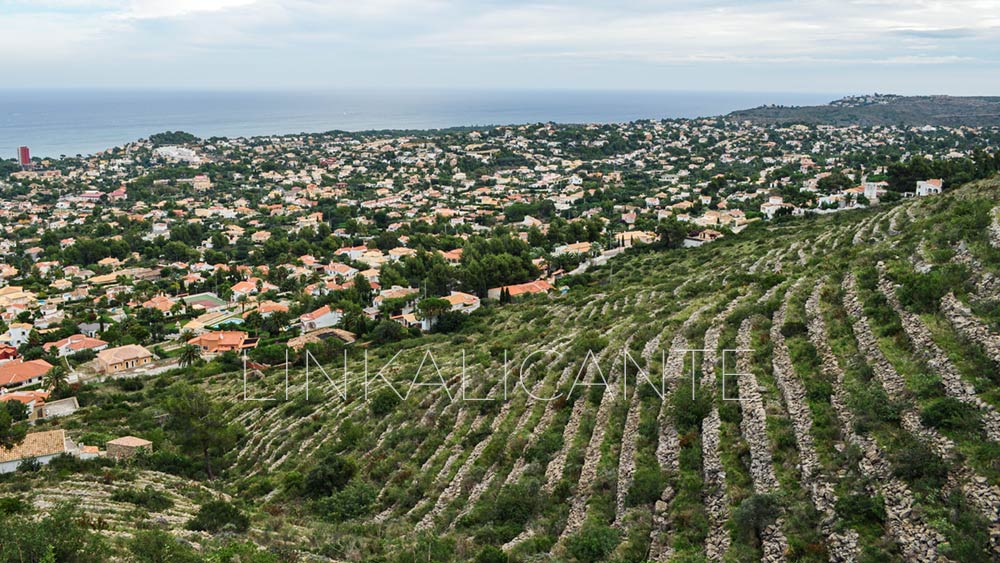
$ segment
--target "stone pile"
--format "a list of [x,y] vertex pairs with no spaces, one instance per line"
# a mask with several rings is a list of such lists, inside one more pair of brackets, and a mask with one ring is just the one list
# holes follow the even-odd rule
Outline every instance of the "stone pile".
[[[766,431],[766,412],[756,378],[753,374],[748,352],[738,353],[737,364],[740,407],[743,413],[741,424],[742,434],[749,447],[751,455],[750,472],[756,494],[765,494],[777,491],[779,486],[774,470],[772,456]],[[781,530],[783,519],[779,518],[775,523],[765,529],[762,534],[763,561],[770,563],[787,560],[787,540]],[[737,348],[750,351],[752,322],[748,317],[741,324],[737,338]]]
[[[709,561],[721,561],[730,545],[730,537],[725,525],[729,518],[729,499],[726,493],[726,473],[721,461],[720,452],[720,434],[721,422],[717,404],[713,400],[713,406],[709,415],[704,420],[702,426],[702,441],[705,490],[705,505],[709,520],[709,529],[706,541],[706,556]],[[716,373],[718,358],[718,349],[724,320],[737,308],[740,299],[735,299],[714,319],[704,336],[704,351],[702,361],[702,390],[717,395],[717,380]]]
[[[634,385],[630,388],[627,381],[625,387],[630,390],[631,396],[625,425],[623,429],[622,442],[619,460],[616,499],[616,507],[615,526],[619,525],[624,514],[627,495],[634,479],[636,454],[641,410],[641,402],[638,388],[642,379],[637,373]],[[659,346],[660,334],[646,342],[641,356],[648,372],[651,356]],[[623,358],[624,362],[629,362],[630,358]],[[634,367],[633,371],[637,371],[638,367]]]
[[[591,497],[593,485],[597,476],[597,469],[602,453],[602,446],[616,397],[617,391],[615,387],[617,380],[616,376],[617,370],[613,366],[610,373],[607,377],[607,386],[604,390],[602,396],[594,422],[594,427],[589,440],[575,494],[570,503],[570,509],[565,527],[562,532],[561,537],[565,537],[579,530],[585,520],[587,508],[587,502]],[[624,343],[624,349],[628,348],[631,337]],[[582,397],[577,401],[586,401],[586,397]],[[595,359],[590,365],[597,364]]]
[[[800,467],[803,483],[808,491],[815,507],[823,516],[821,527],[826,536],[832,562],[856,561],[858,553],[858,534],[851,529],[842,534],[836,532],[838,520],[835,510],[837,496],[831,483],[824,478],[812,435],[813,423],[804,385],[796,376],[782,331],[785,321],[788,301],[793,291],[789,291],[779,309],[775,312],[770,334],[774,349],[772,360],[774,376],[784,398],[787,410],[791,420],[799,453]],[[797,287],[803,278],[792,287]]]
[[885,275],[883,264],[879,262],[879,289],[885,296],[891,306],[900,318],[904,331],[912,343],[915,350],[919,351],[927,361],[930,367],[940,375],[947,394],[982,411],[982,420],[987,436],[991,441],[1000,442],[1000,414],[990,405],[978,397],[972,384],[964,380],[962,376],[943,350],[935,343],[929,330],[918,316],[903,308],[895,292],[895,288]]
[[[882,382],[890,399],[898,400],[903,396],[902,391],[892,390],[886,385],[886,381],[903,381],[900,376],[885,358],[878,346],[858,301],[856,291],[856,280],[850,274],[845,281],[845,306],[854,320],[854,331],[857,342],[868,363],[872,366],[877,378]],[[1000,549],[1000,489],[983,478],[967,467],[960,467],[951,471],[950,480],[961,484],[963,494],[970,504],[977,507],[990,524],[990,540],[994,548]],[[936,430],[924,425],[915,409],[911,408],[901,413],[901,426],[924,443],[937,455],[946,460],[952,460],[955,456],[955,446],[953,442]]]
[[[548,427],[556,413],[555,401],[547,401],[544,412],[539,420],[535,425],[527,440],[525,448],[526,449],[535,445],[542,434]],[[518,456],[513,468],[505,480],[505,484],[510,484],[516,482],[523,474],[527,466],[523,456]],[[556,385],[556,389],[560,389],[567,383],[568,383],[573,372],[573,365],[567,365],[561,374],[559,380]],[[527,421],[527,417],[521,420]]]
[[[847,439],[861,450],[863,457],[859,462],[861,473],[872,476],[871,494],[884,496],[889,531],[909,561],[933,562],[939,560],[938,545],[945,539],[912,511],[913,497],[905,483],[893,477],[884,455],[873,440],[854,432],[854,416],[847,404],[847,392],[844,383],[844,372],[829,345],[826,327],[819,307],[820,289],[818,285],[806,302],[807,326],[810,339],[821,357],[823,370],[834,377],[835,381],[831,403]],[[831,558],[838,554],[831,545]]]
[[1000,335],[994,333],[984,324],[976,318],[970,309],[955,297],[953,293],[949,293],[941,299],[941,311],[956,330],[966,338],[982,346],[988,356],[996,362],[1000,363]]
[[1000,207],[994,207],[991,211],[992,220],[989,229],[989,240],[991,245],[996,248],[1000,248]]

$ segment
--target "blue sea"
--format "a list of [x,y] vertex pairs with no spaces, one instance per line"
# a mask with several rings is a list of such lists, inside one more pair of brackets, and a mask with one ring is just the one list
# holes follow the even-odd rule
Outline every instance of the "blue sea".
[[339,130],[417,129],[544,122],[573,123],[613,123],[640,119],[685,118],[720,115],[735,110],[767,104],[802,105],[823,104],[840,96],[832,94],[653,91],[467,90],[286,92],[87,90],[0,90],[0,158],[14,158],[17,146],[28,145],[35,156],[90,154],[165,130],[184,130],[200,136],[243,136]]

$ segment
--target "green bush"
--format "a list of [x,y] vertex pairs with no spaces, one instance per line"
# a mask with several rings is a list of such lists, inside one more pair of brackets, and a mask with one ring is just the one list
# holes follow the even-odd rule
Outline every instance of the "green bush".
[[775,495],[765,494],[755,494],[745,499],[734,511],[732,515],[732,521],[736,534],[741,537],[748,543],[759,545],[762,531],[775,522],[781,512],[781,506]]
[[189,530],[206,531],[214,533],[224,530],[229,530],[242,533],[249,528],[249,518],[233,504],[222,500],[208,502],[201,506],[196,516],[186,524]]
[[882,496],[873,496],[866,494],[852,494],[839,497],[836,504],[836,512],[846,524],[852,527],[858,527],[868,525],[882,525],[886,517],[884,502]]
[[499,548],[492,546],[484,546],[478,553],[475,559],[475,563],[508,563],[508,556]]
[[578,533],[570,537],[566,543],[568,553],[576,560],[582,563],[591,563],[605,559],[615,548],[619,542],[619,531],[604,525],[594,524],[585,524]]
[[160,530],[138,531],[128,543],[128,548],[131,555],[129,560],[138,563],[194,563],[200,560],[194,549],[180,542],[168,533]]
[[649,465],[645,464],[637,467],[632,485],[628,492],[626,502],[628,506],[635,506],[651,504],[659,499],[667,483],[667,476],[658,464]]
[[306,475],[304,485],[305,494],[314,498],[324,497],[344,488],[353,477],[358,469],[352,460],[331,452],[321,456],[316,466]]
[[156,512],[165,510],[173,506],[174,502],[164,492],[154,489],[151,485],[147,485],[143,490],[139,490],[130,488],[115,490],[111,496],[111,500],[118,502],[127,502],[147,509]]
[[3,518],[0,527],[0,561],[27,562],[57,561],[61,563],[89,563],[93,561],[107,560],[110,556],[107,546],[101,536],[87,528],[84,524],[79,511],[69,504],[64,504],[55,508],[46,516],[39,520],[26,515],[8,516]]
[[911,436],[903,436],[892,446],[889,457],[893,467],[893,471],[896,476],[906,481],[915,488],[925,491],[935,491],[944,486],[948,472],[947,464],[930,450],[926,445]]
[[316,502],[316,509],[326,519],[333,522],[340,522],[348,520],[367,514],[378,496],[378,491],[370,484],[366,482],[356,482],[347,485],[341,490],[336,492],[331,495]]
[[978,413],[954,397],[940,397],[932,401],[921,410],[921,421],[926,425],[945,430],[973,431],[978,428],[980,422]]
[[374,393],[370,400],[370,410],[373,416],[380,417],[384,416],[390,413],[401,401],[395,391],[387,388]]
[[27,513],[30,509],[30,504],[18,497],[2,497],[0,500],[0,517],[17,514]]

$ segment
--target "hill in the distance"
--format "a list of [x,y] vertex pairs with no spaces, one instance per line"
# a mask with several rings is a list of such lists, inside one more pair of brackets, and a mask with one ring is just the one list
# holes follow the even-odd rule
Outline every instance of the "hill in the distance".
[[727,117],[738,120],[748,120],[758,124],[813,124],[875,126],[886,125],[921,126],[925,125],[944,126],[981,126],[1000,125],[1000,97],[911,96],[874,95],[870,96],[844,98],[821,106],[765,106],[732,112]]

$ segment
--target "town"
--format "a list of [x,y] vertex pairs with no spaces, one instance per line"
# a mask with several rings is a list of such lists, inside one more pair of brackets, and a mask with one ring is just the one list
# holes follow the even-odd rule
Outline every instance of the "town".
[[31,158],[28,146],[0,169],[0,223],[6,236],[0,243],[0,401],[25,404],[30,419],[64,416],[79,407],[70,389],[83,383],[156,374],[213,358],[235,369],[243,356],[256,369],[284,363],[288,349],[390,342],[456,329],[480,308],[561,293],[613,256],[640,247],[671,250],[738,236],[757,222],[780,222],[783,217],[828,214],[934,194],[996,171],[999,158],[982,150],[1000,138],[997,128],[808,126],[764,127],[712,118],[579,126],[543,124],[407,133],[332,133],[203,140],[182,132],[166,132],[89,157]]

